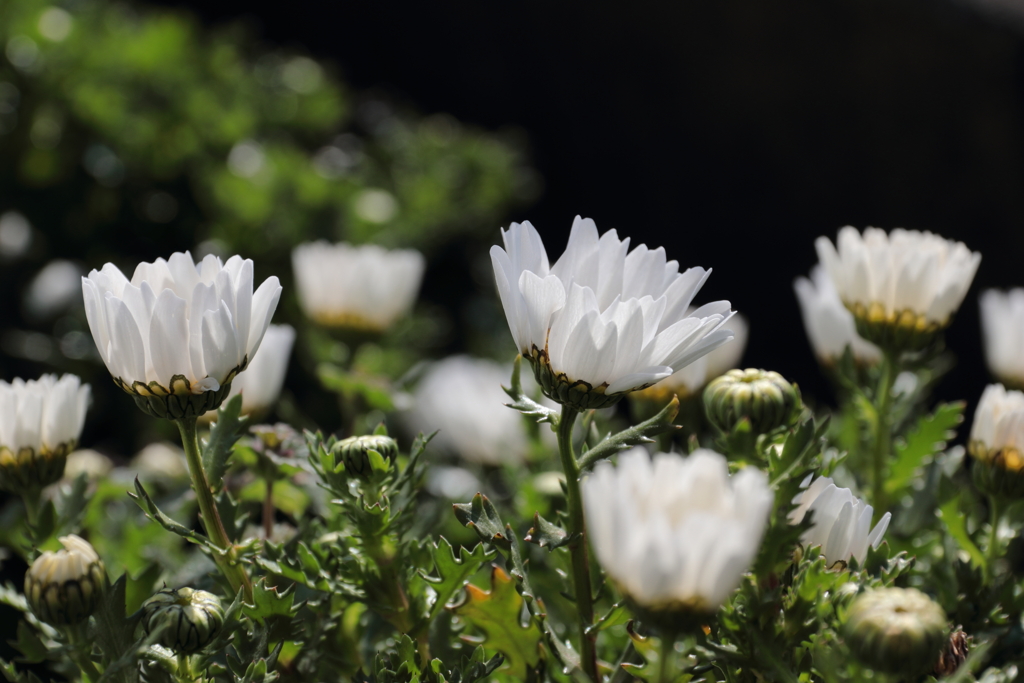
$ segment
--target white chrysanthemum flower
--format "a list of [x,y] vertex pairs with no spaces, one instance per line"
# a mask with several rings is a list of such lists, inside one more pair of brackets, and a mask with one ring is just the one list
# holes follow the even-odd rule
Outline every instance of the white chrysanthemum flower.
[[307,317],[322,325],[378,332],[384,331],[410,311],[418,294],[425,266],[425,258],[415,250],[386,250],[376,245],[355,246],[345,243],[331,244],[324,241],[300,244],[292,252],[293,268],[300,302]]
[[866,228],[863,235],[849,225],[839,231],[836,248],[827,237],[821,237],[815,242],[820,261],[831,278],[843,302],[854,314],[859,333],[869,340],[893,349],[916,349],[925,347],[938,331],[947,326],[966,295],[981,259],[981,255],[968,249],[963,243],[951,241],[931,233],[897,229],[888,234],[879,228]]
[[179,253],[152,263],[139,263],[130,282],[115,265],[109,263],[82,279],[87,318],[99,352],[118,386],[136,397],[137,404],[151,414],[175,419],[198,415],[219,405],[232,379],[253,359],[280,298],[281,287],[276,277],[267,278],[253,293],[253,262],[234,255],[225,263],[211,254],[195,265],[189,252]]
[[619,588],[644,611],[671,619],[714,612],[737,586],[757,554],[767,523],[773,500],[764,472],[748,467],[730,478],[725,457],[708,449],[698,449],[685,458],[672,454],[655,454],[652,459],[641,446],[620,455],[617,468],[604,461],[581,484],[590,541],[603,568]]
[[41,488],[60,479],[63,473],[67,456],[75,447],[80,437],[90,396],[90,386],[82,384],[79,377],[68,374],[59,379],[54,375],[44,375],[37,380],[16,379],[12,382],[0,381],[0,489],[20,493]]
[[798,506],[789,513],[788,520],[791,524],[799,524],[809,511],[813,513],[812,522],[813,526],[804,532],[801,540],[808,545],[819,545],[829,566],[839,562],[847,563],[854,557],[862,566],[869,546],[876,549],[880,545],[891,518],[891,513],[886,512],[872,530],[871,523],[874,509],[863,500],[853,495],[850,489],[837,487],[831,478],[821,477],[811,482],[812,474],[803,483],[804,490],[791,501]]
[[245,370],[233,380],[229,397],[242,394],[242,413],[247,414],[268,409],[276,402],[283,385],[295,337],[295,329],[288,325],[270,325],[267,329],[259,354],[254,357]]
[[1024,387],[1024,289],[1018,288],[1005,292],[992,289],[984,291],[980,298],[981,319],[986,360],[990,371],[995,377],[1005,384],[1019,388]]
[[600,408],[613,404],[627,392],[645,388],[669,376],[731,339],[733,333],[722,326],[732,314],[728,301],[711,302],[688,314],[689,305],[711,272],[695,266],[680,274],[677,261],[667,261],[663,248],[651,250],[642,244],[627,254],[630,240],[619,240],[615,229],[599,237],[594,220],[576,217],[565,253],[550,267],[542,239],[530,223],[512,224],[503,234],[504,249],[495,245],[490,251],[498,290],[511,332],[519,351],[529,359],[546,396],[579,408]]
[[406,416],[408,428],[413,433],[429,433],[440,430],[431,442],[431,448],[452,453],[468,461],[494,465],[523,462],[529,446],[522,414],[505,406],[511,400],[501,387],[511,376],[511,368],[491,361],[463,356],[452,356],[432,364],[415,389],[411,407]]
[[841,358],[847,346],[851,347],[851,352],[856,360],[865,364],[875,364],[880,360],[881,352],[877,346],[861,338],[857,333],[853,314],[844,306],[832,281],[821,264],[817,264],[812,270],[810,279],[801,277],[793,283],[801,310],[805,330],[815,354],[822,364],[831,365]]
[[662,403],[668,400],[674,394],[681,398],[696,395],[713,379],[738,366],[746,347],[749,334],[749,326],[745,318],[737,313],[728,322],[734,336],[733,340],[718,347],[706,355],[699,358],[669,377],[648,388],[635,392],[632,396],[639,399]]
[[1002,385],[994,384],[986,388],[976,409],[968,446],[970,455],[976,459],[972,471],[975,482],[982,491],[990,494],[1005,495],[1015,499],[1024,496],[1024,393],[1013,390],[1008,391]]

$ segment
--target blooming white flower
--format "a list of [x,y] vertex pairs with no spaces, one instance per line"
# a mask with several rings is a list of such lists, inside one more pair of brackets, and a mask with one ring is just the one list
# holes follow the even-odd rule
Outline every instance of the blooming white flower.
[[1024,387],[1024,288],[1017,288],[1006,292],[992,289],[984,291],[980,298],[980,310],[986,361],[991,373],[1002,382],[1019,388]]
[[982,461],[991,462],[996,459],[1001,468],[1016,471],[1024,469],[1024,392],[1012,390],[1008,391],[1002,385],[994,384],[986,387],[976,410],[970,435],[969,448],[972,455]]
[[109,263],[82,280],[88,322],[100,354],[118,386],[135,396],[139,406],[155,415],[177,419],[187,415],[198,415],[219,405],[231,380],[253,359],[280,298],[281,287],[276,277],[267,278],[253,293],[253,262],[234,255],[225,263],[211,254],[195,265],[189,252],[179,253],[152,263],[139,263],[130,282],[115,265]]
[[805,330],[815,354],[824,365],[831,365],[842,356],[846,347],[850,346],[854,359],[865,364],[875,364],[880,360],[881,352],[877,346],[861,338],[857,333],[853,314],[843,305],[835,286],[822,265],[818,264],[812,269],[810,279],[801,277],[793,283],[801,310]]
[[667,261],[664,249],[651,250],[642,244],[627,254],[630,240],[619,240],[615,229],[599,237],[594,220],[576,217],[565,253],[551,267],[541,238],[531,223],[514,224],[502,232],[504,247],[494,246],[490,251],[498,290],[510,329],[519,351],[529,359],[544,391],[551,399],[580,408],[600,408],[613,404],[627,392],[651,386],[728,341],[734,335],[722,326],[732,314],[728,301],[711,302],[687,314],[689,306],[710,272],[698,267],[679,273],[677,261]]
[[314,321],[327,326],[379,332],[385,330],[412,308],[419,290],[425,266],[424,256],[415,250],[386,250],[376,245],[354,246],[346,243],[330,244],[325,241],[300,244],[291,253],[299,299],[305,314]]
[[63,473],[67,456],[74,448],[80,437],[90,396],[90,386],[82,384],[78,377],[68,374],[58,379],[56,375],[44,375],[37,380],[16,379],[12,382],[0,381],[0,489],[21,493],[27,491],[41,488],[60,479]]
[[233,381],[229,397],[242,394],[242,413],[246,414],[270,408],[276,401],[282,389],[295,336],[295,329],[288,325],[270,325],[267,329],[259,354],[254,357],[245,370],[238,374]]
[[937,331],[947,326],[966,295],[981,259],[981,254],[970,251],[962,242],[954,242],[928,232],[895,229],[889,234],[878,228],[866,228],[863,234],[848,226],[839,230],[836,249],[828,238],[821,237],[815,242],[820,261],[831,278],[843,303],[854,313],[860,335],[883,345],[911,349],[924,347]]
[[660,403],[675,395],[681,398],[698,394],[707,383],[738,365],[746,348],[749,334],[749,326],[745,318],[737,313],[730,319],[729,324],[734,336],[733,340],[718,347],[667,378],[647,388],[633,393],[633,397]]
[[763,471],[748,467],[730,478],[726,458],[712,451],[700,448],[685,458],[672,454],[655,454],[652,459],[641,446],[620,455],[617,468],[604,461],[581,484],[588,528],[595,554],[611,579],[641,608],[656,613],[709,613],[715,611],[737,586],[757,554],[774,498]]
[[528,442],[522,414],[505,406],[511,400],[501,387],[511,375],[511,368],[491,361],[458,355],[433,363],[418,383],[406,419],[410,431],[428,433],[440,430],[431,442],[431,447],[452,453],[468,461],[494,465],[523,462],[528,450]]
[[872,530],[871,523],[874,509],[863,500],[853,495],[850,489],[837,487],[831,478],[821,476],[811,483],[812,474],[803,483],[803,489],[792,501],[797,507],[789,513],[788,520],[791,524],[800,524],[808,512],[813,512],[812,526],[803,533],[802,540],[806,545],[819,545],[828,564],[832,565],[838,562],[848,563],[854,557],[859,564],[863,564],[869,547],[876,548],[880,545],[891,518],[891,513],[886,512]]

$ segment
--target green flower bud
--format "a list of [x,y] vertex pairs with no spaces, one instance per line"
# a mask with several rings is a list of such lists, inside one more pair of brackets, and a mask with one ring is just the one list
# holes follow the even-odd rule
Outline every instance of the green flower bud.
[[799,390],[776,372],[757,369],[739,370],[735,369],[712,381],[705,390],[703,395],[706,414],[710,422],[723,432],[730,433],[743,418],[748,419],[754,433],[763,434],[789,423],[801,403]]
[[106,585],[106,572],[103,564],[93,547],[86,541],[75,534],[59,538],[65,548],[56,552],[46,551],[35,560],[26,573],[24,589],[27,600],[34,614],[43,621],[54,626],[65,626],[77,624],[87,619],[95,609]]
[[397,457],[398,451],[397,441],[387,436],[381,435],[366,435],[350,437],[336,443],[332,449],[336,463],[342,462],[349,475],[354,476],[367,476],[371,470],[369,451],[377,451],[385,460],[392,461]]
[[163,629],[158,642],[179,654],[191,654],[203,648],[211,642],[223,624],[224,613],[220,598],[209,592],[184,587],[176,590],[163,590],[146,600],[142,607],[143,612],[142,623],[147,634],[151,634],[158,629]]
[[949,628],[942,608],[925,594],[913,588],[892,588],[869,590],[855,600],[848,613],[843,632],[851,651],[866,665],[879,671],[910,676],[921,674],[934,668],[947,644]]

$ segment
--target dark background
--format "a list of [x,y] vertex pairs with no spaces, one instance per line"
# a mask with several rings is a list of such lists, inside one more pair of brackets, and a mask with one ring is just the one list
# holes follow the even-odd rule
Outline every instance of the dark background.
[[[940,0],[774,0],[719,0],[715,2],[496,2],[489,0],[306,2],[262,6],[240,0],[203,1],[160,3],[188,7],[212,25],[242,18],[265,41],[308,49],[313,56],[334,61],[354,88],[380,88],[427,111],[442,111],[488,128],[519,127],[526,131],[545,188],[538,202],[513,219],[529,219],[541,230],[553,258],[562,250],[573,216],[578,212],[650,246],[661,245],[684,266],[699,265],[715,269],[701,299],[727,298],[752,321],[752,337],[744,363],[777,369],[816,395],[829,393],[809,353],[791,283],[816,262],[813,239],[845,225],[916,228],[963,241],[984,255],[979,275],[947,339],[961,363],[940,388],[941,397],[976,400],[988,378],[982,358],[976,296],[983,287],[1024,285],[1024,108],[1024,43],[1011,19]],[[426,286],[425,297],[443,302],[467,281],[442,267]]]

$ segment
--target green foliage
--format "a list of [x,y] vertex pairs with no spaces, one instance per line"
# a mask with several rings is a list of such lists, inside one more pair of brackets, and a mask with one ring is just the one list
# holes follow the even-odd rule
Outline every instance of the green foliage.
[[242,395],[236,395],[227,401],[218,409],[216,420],[210,431],[210,437],[203,446],[203,467],[211,487],[215,492],[221,488],[223,481],[223,477],[229,466],[229,460],[234,445],[241,436],[249,420],[241,415]]

